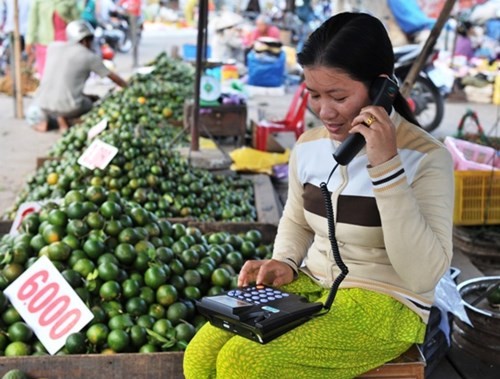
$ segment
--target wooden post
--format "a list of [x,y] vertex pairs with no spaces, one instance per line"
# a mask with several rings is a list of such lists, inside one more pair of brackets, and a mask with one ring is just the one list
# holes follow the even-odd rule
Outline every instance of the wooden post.
[[15,74],[14,87],[14,91],[16,115],[14,116],[17,118],[24,118],[23,103],[22,85],[21,68],[21,47],[20,43],[19,22],[19,15],[18,0],[13,0],[14,12],[14,24],[13,37],[14,47],[13,51],[14,53],[13,66],[11,63],[11,70],[13,69]]
[[456,0],[447,0],[443,7],[443,8],[423,47],[421,52],[413,64],[405,79],[403,84],[400,89],[401,94],[405,97],[408,97],[410,93],[417,76],[435,45],[436,41],[439,36],[444,25],[448,19]]
[[200,89],[201,77],[205,67],[206,57],[207,29],[208,7],[208,0],[200,0],[199,5],[198,30],[197,40],[196,63],[194,97],[193,122],[191,126],[191,151],[199,151],[199,122],[200,100]]

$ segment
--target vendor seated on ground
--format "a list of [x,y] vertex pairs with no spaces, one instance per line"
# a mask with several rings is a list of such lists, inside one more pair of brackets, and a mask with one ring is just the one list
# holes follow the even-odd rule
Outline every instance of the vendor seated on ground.
[[271,19],[267,16],[262,14],[257,17],[255,24],[255,29],[248,33],[245,38],[244,43],[246,48],[248,49],[252,48],[254,44],[259,38],[264,37],[268,37],[280,40],[280,32],[279,28],[271,24]]
[[121,87],[126,87],[126,82],[119,76],[106,68],[101,58],[91,50],[94,33],[93,29],[85,20],[77,20],[69,23],[66,29],[68,42],[54,42],[49,45],[47,53],[47,59],[43,78],[35,96],[34,102],[45,114],[45,120],[35,125],[35,130],[43,132],[48,131],[49,117],[56,118],[59,129],[63,131],[68,129],[69,125],[92,108],[94,97],[83,94],[84,86],[91,73],[94,72],[101,77],[108,77],[115,83]]

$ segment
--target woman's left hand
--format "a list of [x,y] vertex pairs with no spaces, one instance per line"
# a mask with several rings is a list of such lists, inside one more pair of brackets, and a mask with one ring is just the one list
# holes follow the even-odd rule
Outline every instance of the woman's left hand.
[[397,155],[396,135],[395,128],[388,114],[383,107],[370,105],[361,109],[360,114],[353,119],[352,123],[353,127],[351,128],[350,133],[359,133],[363,135],[366,141],[366,150],[368,159],[371,166],[376,166],[386,162]]
[[291,267],[286,263],[272,259],[265,260],[250,260],[245,263],[240,271],[238,278],[238,287],[247,286],[251,283],[271,285],[277,287],[292,282],[294,277],[294,273]]

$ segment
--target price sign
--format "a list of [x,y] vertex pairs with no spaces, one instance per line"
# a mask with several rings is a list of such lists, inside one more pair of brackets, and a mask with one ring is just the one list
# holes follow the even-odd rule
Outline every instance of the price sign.
[[98,139],[95,139],[92,143],[83,153],[78,160],[79,164],[92,170],[96,168],[105,169],[109,163],[118,152],[117,148]]
[[40,210],[42,206],[41,202],[26,202],[21,204],[18,209],[14,220],[11,226],[9,233],[10,235],[15,236],[19,234],[19,228],[21,224],[25,217],[32,213]]
[[89,130],[87,135],[87,139],[90,140],[94,138],[99,134],[106,129],[108,121],[106,120],[108,119],[104,119],[94,126]]
[[144,66],[136,69],[135,72],[140,75],[147,75],[151,73],[155,70],[156,66]]
[[64,346],[66,339],[70,334],[80,331],[93,317],[92,313],[47,257],[42,256],[12,283],[5,289],[4,293],[21,316],[30,327],[50,354],[54,354]]

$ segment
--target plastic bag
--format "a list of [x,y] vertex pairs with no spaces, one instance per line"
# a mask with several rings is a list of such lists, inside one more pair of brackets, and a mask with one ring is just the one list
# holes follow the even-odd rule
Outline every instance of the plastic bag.
[[449,335],[450,337],[450,326],[448,322],[448,312],[459,318],[462,321],[472,326],[472,324],[467,314],[460,294],[455,283],[451,277],[450,272],[447,272],[441,279],[436,287],[434,304],[441,312],[441,321],[439,327],[443,332],[448,340],[448,344],[450,344]]
[[234,171],[247,171],[267,174],[271,175],[273,172],[272,170],[275,165],[286,163],[289,161],[290,151],[288,148],[282,153],[274,153],[262,151],[247,147],[242,147],[231,152],[230,155],[233,161],[231,168]]
[[33,103],[28,108],[25,113],[25,118],[28,123],[30,126],[34,126],[41,123],[42,122],[47,120],[47,116],[45,113],[37,104]]

